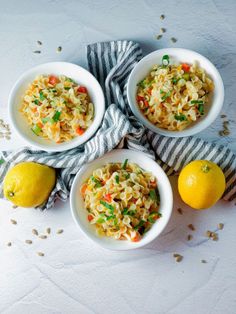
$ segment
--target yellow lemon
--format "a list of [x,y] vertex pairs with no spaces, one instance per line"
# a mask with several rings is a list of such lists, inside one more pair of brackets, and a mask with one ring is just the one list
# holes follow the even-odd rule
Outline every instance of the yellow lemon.
[[11,168],[7,173],[4,179],[3,186],[4,196],[13,203],[18,206],[25,207],[35,207],[40,205],[45,202],[48,198],[55,184],[56,180],[56,173],[54,169],[45,165],[40,164],[32,162],[22,162]]
[[214,205],[221,197],[224,192],[225,188],[225,177],[220,167],[214,163],[210,161],[204,160],[197,160],[190,163],[184,167],[180,173],[178,181],[178,189],[181,197],[183,201],[191,207],[195,209],[205,209],[210,207]]

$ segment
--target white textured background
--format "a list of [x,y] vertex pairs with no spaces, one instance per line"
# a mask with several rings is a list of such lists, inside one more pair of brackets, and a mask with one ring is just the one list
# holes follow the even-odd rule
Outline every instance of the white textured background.
[[[235,233],[236,209],[234,204],[219,202],[215,208],[204,212],[195,212],[183,206],[177,197],[175,201],[175,209],[180,205],[185,209],[182,217],[175,211],[168,226],[161,237],[145,248],[131,252],[113,252],[102,250],[86,239],[73,222],[69,210],[69,204],[57,204],[56,208],[44,213],[28,209],[12,209],[10,203],[0,200],[0,313],[48,313],[127,313],[232,314],[236,313],[236,238]],[[97,41],[120,39],[132,39],[141,43],[144,53],[163,47],[182,47],[196,50],[210,59],[218,68],[223,78],[226,94],[223,112],[230,121],[229,127],[231,132],[229,136],[220,139],[218,133],[222,128],[223,119],[219,117],[212,126],[198,136],[212,141],[227,144],[236,152],[236,120],[235,106],[236,74],[236,1],[155,1],[151,0],[143,1],[55,1],[6,1],[0,0],[0,117],[7,121],[7,98],[12,85],[21,73],[34,65],[50,61],[69,61],[85,66],[85,45]],[[225,229],[219,232],[219,241],[215,242],[205,239],[204,234],[207,229],[215,230],[219,222],[225,223]],[[0,139],[0,150],[18,147],[24,144],[14,133],[11,141],[7,142]],[[33,226],[42,232],[48,227],[52,227],[52,233],[48,240],[35,239],[31,233]],[[186,242],[186,236],[190,233],[187,227],[188,223],[193,223],[197,229],[191,242]],[[162,26],[168,30],[159,42],[154,38]],[[184,258],[181,263],[176,263],[171,255],[175,252],[182,254]],[[35,240],[32,246],[24,244],[25,239]],[[58,228],[64,228],[64,233],[60,235],[54,234]],[[36,255],[36,251],[44,251],[45,257],[41,258]],[[19,222],[16,226],[9,223],[11,217]],[[176,44],[170,43],[171,36],[178,39]],[[166,19],[162,22],[158,16],[165,13]],[[62,46],[62,53],[56,53],[57,46]],[[44,43],[41,47],[36,44],[37,39]],[[8,241],[12,241],[12,247],[5,246]],[[41,50],[41,54],[34,54],[33,50]],[[200,259],[206,259],[208,264],[202,264]],[[176,185],[176,179],[172,178],[174,189]]]

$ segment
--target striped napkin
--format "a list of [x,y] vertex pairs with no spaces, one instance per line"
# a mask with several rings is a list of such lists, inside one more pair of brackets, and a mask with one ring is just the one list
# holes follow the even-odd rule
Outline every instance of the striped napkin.
[[[83,164],[87,163],[103,155],[116,147],[121,148],[125,147],[127,148],[144,152],[159,163],[169,176],[177,172],[186,164],[195,159],[205,159],[213,161],[221,167],[225,174],[227,185],[223,198],[229,201],[236,199],[236,156],[228,147],[212,144],[195,137],[179,138],[170,138],[158,135],[144,128],[140,122],[136,120],[129,108],[126,95],[126,91],[127,79],[133,68],[142,57],[142,51],[139,45],[132,41],[128,41],[124,40],[91,44],[87,46],[87,58],[89,70],[99,81],[104,91],[106,100],[106,112],[101,126],[94,137],[81,146],[66,152],[53,153],[49,153],[27,147],[14,151],[3,151],[2,156],[5,161],[0,167],[0,179],[1,185],[8,168],[15,164],[24,161],[33,161],[51,166],[57,169],[57,183],[47,202],[40,207],[42,209],[48,209],[52,207],[57,198],[64,201],[68,198],[70,189],[75,175],[79,170]],[[2,188],[0,184],[0,197],[3,197]]]

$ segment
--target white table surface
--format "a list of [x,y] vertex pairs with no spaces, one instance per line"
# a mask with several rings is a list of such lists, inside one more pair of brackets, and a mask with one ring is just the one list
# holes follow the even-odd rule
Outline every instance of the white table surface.
[[[170,222],[160,238],[144,248],[130,252],[115,252],[103,250],[87,239],[75,225],[70,214],[69,203],[57,203],[55,208],[47,212],[21,208],[13,209],[8,202],[0,200],[0,313],[66,313],[153,313],[232,314],[236,313],[236,238],[235,233],[236,211],[235,205],[221,201],[212,209],[200,213],[184,206],[176,195],[174,210]],[[236,69],[236,1],[155,1],[151,0],[141,1],[67,1],[63,0],[39,1],[0,1],[0,117],[8,121],[7,112],[7,100],[10,89],[19,75],[28,68],[41,63],[60,60],[74,62],[86,67],[85,48],[86,44],[98,41],[121,39],[132,39],[141,43],[144,53],[163,47],[184,47],[198,51],[210,59],[218,68],[223,78],[226,94],[223,112],[230,121],[229,127],[231,132],[229,136],[220,139],[218,133],[222,128],[222,118],[218,118],[211,127],[198,135],[211,141],[227,144],[236,152],[236,116],[235,111]],[[0,139],[0,150],[15,148],[25,144],[14,132],[9,142]],[[207,239],[204,234],[207,229],[215,230],[220,222],[225,224],[224,230],[218,232],[220,240],[215,242]],[[42,232],[49,226],[53,231],[47,240],[36,239],[31,233],[32,227]],[[162,26],[168,30],[159,42],[155,38]],[[176,263],[172,253],[180,253],[185,257],[181,263]],[[179,215],[175,209],[181,205],[185,214]],[[194,224],[196,231],[192,232],[186,227],[190,223]],[[191,232],[194,236],[192,241],[187,242],[186,238]],[[24,239],[33,239],[31,246],[24,243]],[[36,255],[36,251],[43,251],[46,256],[40,257]],[[178,39],[176,44],[170,43],[171,36]],[[170,178],[176,192],[176,178]],[[64,233],[57,236],[56,231],[63,227]],[[17,220],[18,225],[11,225],[10,218]],[[158,16],[165,13],[166,19],[162,22]],[[62,53],[56,53],[57,46],[62,46]],[[42,50],[42,54],[34,54],[33,50]],[[35,41],[41,40],[43,44],[40,48]],[[6,245],[9,241],[13,242],[11,248]],[[206,264],[201,263],[202,258],[206,260]]]

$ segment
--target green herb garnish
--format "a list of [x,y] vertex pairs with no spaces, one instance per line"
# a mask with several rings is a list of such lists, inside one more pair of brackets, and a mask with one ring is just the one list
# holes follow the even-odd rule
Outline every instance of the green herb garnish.
[[158,198],[157,197],[156,191],[154,190],[150,190],[149,194],[150,198],[154,201],[157,201]]
[[39,101],[40,100],[36,99],[32,101],[37,105],[39,105]]
[[171,93],[169,90],[166,94],[165,92],[165,95],[161,97],[161,100],[164,101],[169,97],[170,97]]
[[105,221],[106,220],[102,217],[99,217],[96,222],[97,223],[104,223]]
[[203,104],[205,103],[201,100],[191,100],[191,102],[189,103],[194,104]]
[[40,95],[40,99],[42,102],[45,98],[42,91],[38,94]]
[[143,88],[145,88],[145,79],[141,81],[136,85]]
[[37,125],[34,125],[31,130],[38,136],[42,129]]
[[56,113],[54,115],[52,119],[56,122],[58,122],[60,117],[61,113],[60,111],[56,111]]
[[125,176],[126,179],[129,179],[130,178],[130,174],[128,172]]
[[70,90],[72,88],[70,87],[64,87],[65,90]]
[[93,176],[91,176],[91,180],[96,184],[95,187],[101,187],[102,185],[100,181]]
[[136,210],[129,210],[128,208],[124,208],[124,210],[122,212],[123,216],[124,215],[134,216],[136,214]]
[[142,220],[138,223],[139,224],[135,226],[134,229],[137,230],[144,225],[145,221],[143,220]]
[[175,120],[182,121],[187,121],[187,117],[183,114],[178,114],[180,115],[176,115],[174,116]]
[[117,217],[114,215],[110,215],[112,216],[109,216],[105,219],[108,221]]
[[42,123],[44,124],[48,122],[52,123],[50,124],[54,123],[54,120],[52,118],[46,117],[47,118],[42,118]]
[[115,179],[116,183],[119,184],[119,176],[117,175],[116,174]]
[[191,78],[190,77],[189,73],[184,73],[183,75],[183,79],[187,81]]
[[167,66],[169,65],[169,56],[168,55],[164,55],[162,58],[162,65],[166,67]]
[[74,82],[74,80],[70,78],[68,78],[67,76],[66,81],[73,82]]
[[155,212],[153,213],[151,213],[148,218],[148,221],[152,223],[156,223],[155,222],[160,216],[160,214]]
[[124,163],[122,165],[122,169],[124,169],[125,170],[127,166],[128,160],[129,159],[125,159]]
[[106,202],[102,200],[100,200],[100,204],[101,204],[108,209],[113,213],[115,209],[114,206],[113,206],[110,204],[109,204]]
[[179,78],[174,77],[173,79],[172,77],[172,83],[175,84],[181,79]]
[[198,106],[198,110],[200,114],[200,115],[204,115],[204,104],[202,103],[201,102]]

